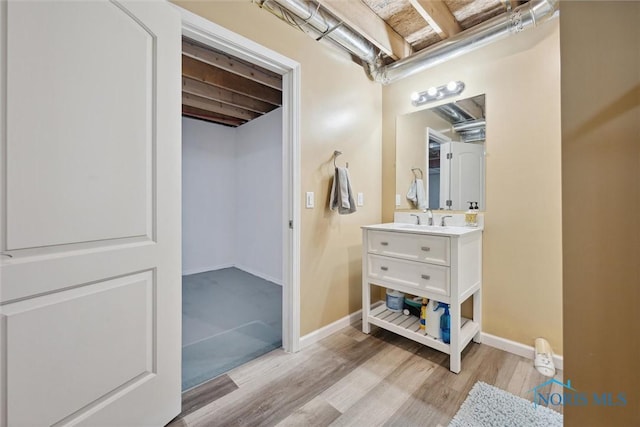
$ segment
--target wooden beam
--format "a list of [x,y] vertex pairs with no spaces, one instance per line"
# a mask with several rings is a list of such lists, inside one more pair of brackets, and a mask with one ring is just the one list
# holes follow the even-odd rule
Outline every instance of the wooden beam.
[[182,103],[184,105],[215,113],[246,120],[251,120],[261,115],[261,114],[231,106],[227,104],[222,103],[205,98],[185,93],[182,93]]
[[409,0],[411,4],[416,10],[429,24],[439,35],[441,39],[445,39],[462,31],[462,28],[443,0]]
[[215,114],[208,111],[201,110],[196,108],[183,105],[182,108],[182,115],[190,117],[208,121],[213,122],[220,124],[236,127],[246,123],[246,120],[239,119],[218,114]]
[[282,76],[264,69],[241,62],[237,59],[223,53],[208,49],[189,41],[183,39],[182,46],[182,54],[246,78],[276,89],[282,90]]
[[386,54],[396,59],[401,59],[412,54],[412,49],[410,44],[383,20],[378,16],[360,0],[320,0],[320,3],[330,12],[356,31]]
[[278,106],[265,102],[240,94],[233,92],[195,80],[184,77],[182,79],[182,91],[186,93],[198,96],[256,112],[261,113],[266,113],[279,107]]
[[280,91],[221,69],[217,68],[184,55],[182,57],[182,72],[183,76],[219,87],[257,99],[276,105],[282,105],[282,92]]

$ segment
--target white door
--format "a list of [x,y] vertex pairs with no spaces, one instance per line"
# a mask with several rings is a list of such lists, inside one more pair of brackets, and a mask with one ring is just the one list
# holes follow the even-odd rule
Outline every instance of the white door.
[[112,2],[2,1],[0,7],[2,117],[0,187],[0,264],[0,426],[36,426],[73,424],[122,426],[163,425],[180,412],[181,285],[180,268],[180,15],[166,2]]
[[441,165],[442,183],[447,188],[441,188],[441,193],[445,191],[448,196],[444,196],[444,200],[451,200],[451,209],[458,210],[463,210],[469,207],[467,201],[477,201],[480,209],[484,209],[484,146],[480,144],[452,142],[441,145]]
[[484,145],[480,144],[453,142],[451,148],[451,179],[450,184],[453,209],[462,210],[468,207],[467,201],[471,201],[478,202],[479,209],[484,209]]

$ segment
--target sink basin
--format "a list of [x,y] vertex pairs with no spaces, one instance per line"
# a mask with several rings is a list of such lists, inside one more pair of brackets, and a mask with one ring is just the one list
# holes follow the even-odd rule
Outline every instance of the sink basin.
[[427,231],[445,231],[451,228],[453,227],[446,226],[444,227],[438,226],[420,225],[414,224],[397,224],[397,228],[411,229]]
[[429,234],[438,234],[452,236],[459,236],[483,230],[480,228],[474,228],[458,226],[447,226],[443,227],[437,225],[433,226],[427,225],[420,225],[408,223],[387,223],[383,224],[364,226],[361,228],[369,229],[405,232],[413,232]]

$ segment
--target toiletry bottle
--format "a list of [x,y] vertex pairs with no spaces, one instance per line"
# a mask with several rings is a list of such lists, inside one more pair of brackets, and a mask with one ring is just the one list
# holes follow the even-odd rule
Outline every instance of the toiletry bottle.
[[474,208],[473,206],[473,202],[468,201],[469,205],[470,203],[469,209],[465,214],[465,225],[468,227],[477,227],[477,212]]
[[421,331],[425,331],[426,325],[427,305],[427,298],[423,298],[422,300],[422,304],[420,314],[420,323],[419,328]]
[[425,329],[426,334],[436,339],[440,338],[440,320],[441,312],[437,311],[438,309],[439,302],[435,300],[431,299],[428,303],[427,308],[427,312],[425,322],[426,322]]
[[443,342],[449,344],[450,342],[450,320],[449,305],[447,304],[441,303],[438,307],[442,306],[445,310],[443,315],[440,318],[440,325],[441,337]]

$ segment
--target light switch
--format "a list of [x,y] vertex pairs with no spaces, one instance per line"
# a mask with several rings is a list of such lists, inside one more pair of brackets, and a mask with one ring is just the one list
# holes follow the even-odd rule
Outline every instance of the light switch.
[[315,202],[314,192],[306,192],[306,208],[314,208]]
[[400,194],[396,194],[395,197],[395,206],[400,206],[401,204],[401,196]]
[[364,194],[362,192],[358,192],[360,193],[357,193],[357,206],[363,206],[364,204]]

